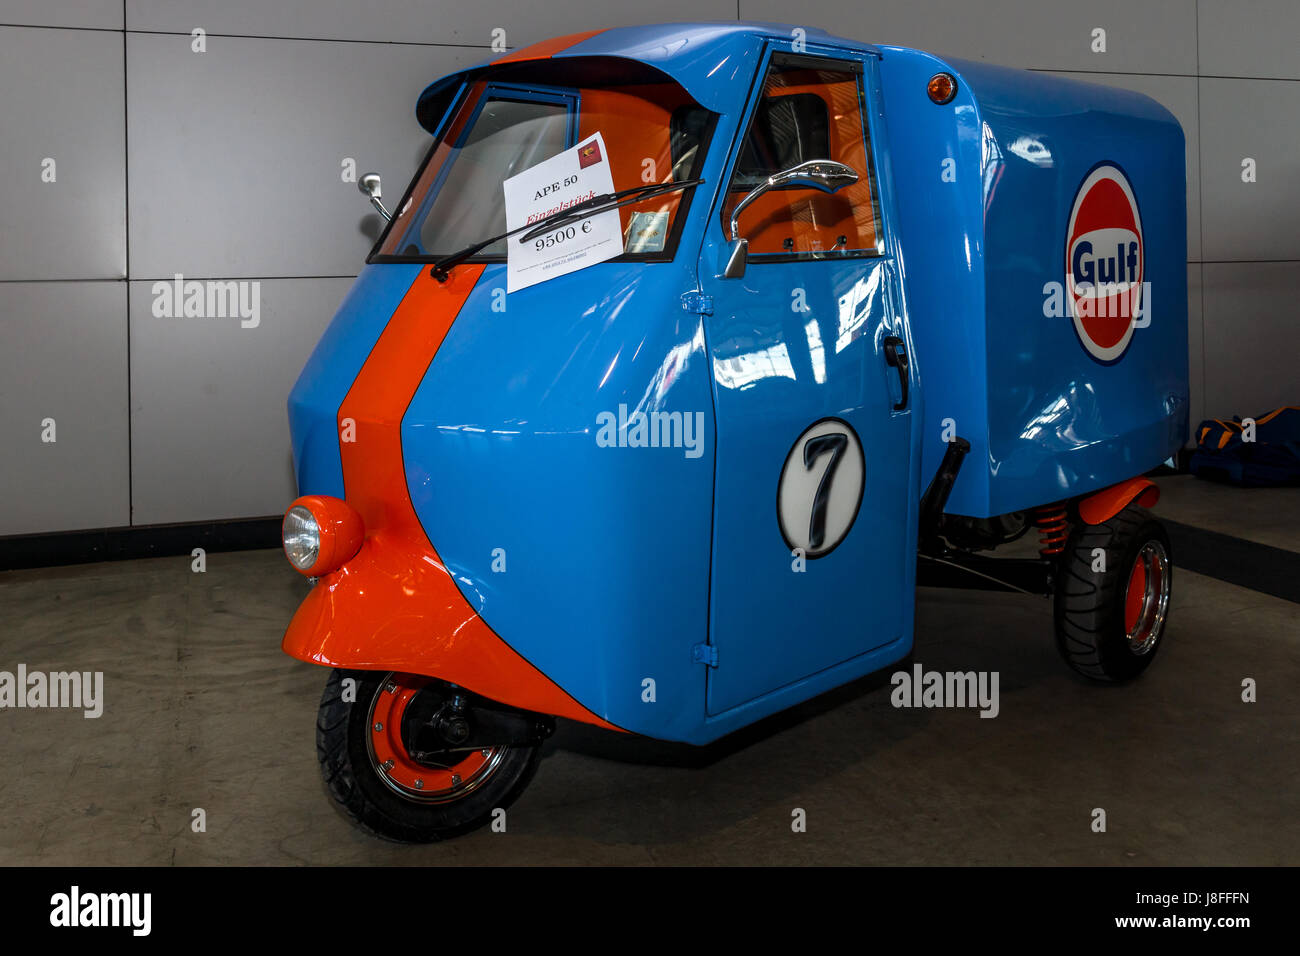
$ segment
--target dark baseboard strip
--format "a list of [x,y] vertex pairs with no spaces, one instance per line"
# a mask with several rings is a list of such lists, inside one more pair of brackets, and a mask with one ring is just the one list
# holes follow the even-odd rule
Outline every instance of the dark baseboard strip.
[[[213,553],[280,547],[280,516],[232,521],[149,526],[25,536],[0,537],[0,571],[189,554],[197,547]],[[1300,553],[1162,519],[1170,535],[1176,566],[1295,603],[1300,603]],[[964,575],[944,586],[970,586]],[[933,587],[941,582],[927,581]]]
[[23,536],[0,537],[0,571],[108,561],[191,554],[196,547],[209,552],[224,552],[281,547],[281,517],[273,517],[202,523],[159,525]]
[[1187,525],[1161,518],[1170,536],[1175,570],[1181,568],[1292,602],[1300,603],[1300,553],[1253,542],[1240,538]]

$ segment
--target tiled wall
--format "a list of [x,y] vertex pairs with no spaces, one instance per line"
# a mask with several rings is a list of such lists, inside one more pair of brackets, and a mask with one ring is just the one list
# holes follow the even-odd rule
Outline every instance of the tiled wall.
[[[651,8],[632,0],[524,4],[517,0],[371,0],[367,4],[284,0],[0,0],[0,535],[278,514],[293,493],[284,399],[302,363],[359,268],[378,222],[341,170],[345,158],[383,173],[389,193],[400,191],[427,142],[411,115],[418,91],[442,73],[487,58],[496,29],[512,48],[558,34],[650,20],[748,19],[802,22],[837,34],[1076,76],[1139,90],[1159,99],[1180,119],[1187,134],[1193,416],[1256,413],[1300,398],[1300,325],[1287,298],[1300,283],[1300,53],[1300,5],[1290,0],[1094,0],[1087,4],[1050,0],[909,0],[807,0],[796,7],[770,0],[661,0]],[[245,329],[237,318],[176,320],[152,314],[153,284],[179,273],[194,279],[259,279],[261,322]],[[1257,182],[1243,183],[1240,165],[1247,156],[1257,161]],[[1106,52],[1092,51],[1097,28],[1106,30]],[[206,51],[195,52],[193,30],[205,31]],[[58,440],[41,441],[50,418]]]

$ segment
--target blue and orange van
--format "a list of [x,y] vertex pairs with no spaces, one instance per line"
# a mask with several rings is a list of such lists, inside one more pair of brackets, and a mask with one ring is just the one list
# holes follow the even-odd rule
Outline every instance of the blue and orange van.
[[[1186,439],[1188,402],[1184,138],[1170,113],[1138,94],[772,24],[726,23],[607,29],[538,43],[436,81],[419,97],[415,115],[434,143],[293,390],[289,410],[299,494],[283,521],[286,556],[313,584],[282,641],[288,655],[331,669],[318,721],[318,751],[331,792],[362,826],[395,840],[436,840],[480,827],[524,790],[557,719],[700,745],[911,654],[915,586],[961,580],[1052,597],[1058,646],[1070,667],[1099,682],[1133,679],[1155,658],[1167,626],[1172,570],[1168,537],[1148,510],[1159,492],[1143,475],[1174,454]],[[614,188],[521,229],[508,230],[502,183],[599,135]],[[614,211],[626,240],[613,258],[508,292],[510,248]],[[1016,558],[991,553],[1030,532],[1042,545]],[[389,215],[373,175],[362,188]]]

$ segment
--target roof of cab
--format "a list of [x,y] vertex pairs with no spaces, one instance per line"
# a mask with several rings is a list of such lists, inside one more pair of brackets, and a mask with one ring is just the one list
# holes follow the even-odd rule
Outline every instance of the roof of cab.
[[616,56],[635,60],[660,70],[684,87],[699,104],[715,112],[725,112],[728,105],[735,101],[735,83],[749,75],[766,39],[789,39],[802,29],[805,42],[880,56],[876,46],[832,35],[820,29],[765,22],[699,22],[611,28],[557,37],[512,51],[440,79],[425,89],[418,100],[417,116],[424,127],[432,132],[442,111],[429,108],[465,80],[497,65],[552,58]]

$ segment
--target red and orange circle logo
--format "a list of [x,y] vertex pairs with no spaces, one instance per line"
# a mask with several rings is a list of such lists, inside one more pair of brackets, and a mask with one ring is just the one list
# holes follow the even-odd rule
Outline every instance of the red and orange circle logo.
[[1066,291],[1076,331],[1085,349],[1098,361],[1110,362],[1119,359],[1130,345],[1136,319],[1141,316],[1145,259],[1143,233],[1137,202],[1128,179],[1118,166],[1103,163],[1092,170],[1078,189],[1069,220],[1066,244]]

